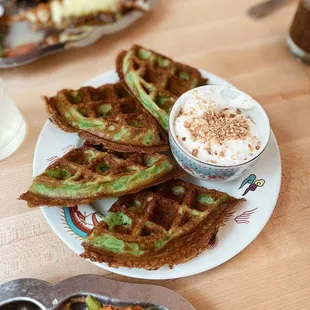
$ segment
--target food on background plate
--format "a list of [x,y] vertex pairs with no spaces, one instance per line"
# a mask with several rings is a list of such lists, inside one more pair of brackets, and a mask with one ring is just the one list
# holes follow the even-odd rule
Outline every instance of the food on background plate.
[[237,199],[225,193],[200,187],[180,180],[172,180],[160,185],[142,191],[138,193],[121,197],[112,206],[104,220],[95,226],[83,242],[84,252],[82,256],[93,261],[107,263],[112,267],[134,267],[155,270],[165,265],[172,267],[192,259],[206,249],[223,222],[225,215],[245,199]]
[[127,51],[123,51],[117,58],[117,72],[121,81],[131,92],[137,99],[143,107],[146,110],[154,117],[164,130],[168,131],[168,125],[169,113],[173,105],[178,97],[188,90],[200,86],[205,85],[207,82],[198,70],[178,62],[173,61],[172,59],[157,53],[151,50],[134,44],[131,49]]
[[115,33],[129,26],[152,8],[157,0],[47,0],[43,1],[29,0],[2,0],[0,3],[0,68],[6,68],[24,64],[55,52],[90,45],[100,37],[109,33]]
[[77,90],[72,90],[66,89],[59,91],[55,97],[49,98],[45,97],[47,108],[54,122],[58,127],[67,132],[77,132],[80,137],[94,144],[104,144],[105,147],[120,152],[136,152],[151,153],[159,151],[166,151],[169,149],[167,136],[154,120],[137,102],[124,88],[120,83],[104,85],[98,88],[88,87],[83,87]]
[[231,100],[224,100],[221,94],[222,89],[213,88],[208,91],[212,94],[212,99],[205,92],[198,89],[193,91],[183,103],[180,111],[174,122],[174,130],[179,143],[191,154],[204,162],[213,164],[226,165],[237,165],[255,157],[261,152],[261,142],[257,127],[251,118],[244,113],[244,111],[253,109],[256,104],[247,98],[240,96]]
[[88,309],[89,310],[156,310],[160,308],[158,308],[153,306],[145,308],[143,308],[139,306],[133,306],[121,307],[110,305],[102,305],[96,298],[91,295],[88,295],[85,300],[86,305]]
[[148,1],[140,0],[50,0],[38,4],[32,8],[27,8],[12,17],[13,21],[20,20],[26,20],[32,23],[36,27],[54,27],[59,29],[63,29],[70,26],[78,26],[88,24],[110,24],[115,22],[130,10],[135,9],[145,10],[149,9]]
[[28,191],[20,196],[20,199],[27,200],[29,207],[44,206],[70,206],[78,204],[87,204],[95,200],[113,196],[117,197],[129,193],[135,193],[150,186],[175,178],[183,174],[170,156],[158,153],[149,154],[127,153],[119,153],[107,150],[100,146],[94,146],[86,144],[80,148],[72,150],[47,168],[42,174],[35,177],[31,186]]

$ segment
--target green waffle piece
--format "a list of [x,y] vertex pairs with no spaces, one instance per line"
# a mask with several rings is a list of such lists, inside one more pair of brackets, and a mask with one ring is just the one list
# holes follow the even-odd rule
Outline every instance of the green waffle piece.
[[158,184],[172,178],[177,177],[181,173],[179,168],[169,156],[157,153],[151,154],[121,153],[108,151],[99,146],[84,145],[80,148],[71,151],[51,165],[41,174],[34,178],[32,185],[26,193],[22,194],[20,198],[27,201],[30,207],[41,206],[72,206],[78,204],[87,204],[95,200],[111,196],[117,197],[129,193],[134,193],[153,185]]
[[145,112],[132,96],[128,93],[120,83],[114,84],[107,84],[98,88],[88,87],[83,87],[77,90],[64,89],[58,92],[56,96],[49,98],[45,97],[47,108],[53,121],[58,127],[67,132],[77,132],[80,137],[96,145],[102,144],[111,150],[122,152],[138,152],[149,153],[165,151],[169,148],[166,135],[151,116]]
[[196,69],[174,61],[172,59],[140,46],[135,45],[128,51],[124,51],[117,57],[117,71],[121,80],[136,98],[146,111],[147,111],[154,117],[164,130],[168,131],[169,115],[170,111],[176,100],[180,96],[185,92],[196,87],[207,84],[207,80],[203,78],[200,72]]
[[92,231],[83,242],[85,252],[82,256],[98,262],[105,262],[114,267],[133,267],[149,269],[156,269],[166,265],[171,266],[186,262],[208,248],[210,241],[214,239],[216,234],[226,215],[230,211],[240,202],[245,199],[236,199],[223,192],[204,188],[179,180],[173,180],[136,194],[121,197],[111,208],[107,216]]

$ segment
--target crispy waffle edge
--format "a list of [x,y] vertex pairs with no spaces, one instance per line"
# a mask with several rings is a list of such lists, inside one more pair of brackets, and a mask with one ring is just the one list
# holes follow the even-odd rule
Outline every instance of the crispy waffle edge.
[[[169,145],[167,137],[165,132],[158,125],[158,129],[162,137],[166,141],[163,144],[155,146],[140,146],[128,145],[111,141],[94,135],[83,130],[78,129],[73,127],[63,120],[63,118],[59,116],[54,106],[53,98],[49,98],[45,96],[41,97],[45,102],[47,111],[50,115],[51,118],[57,127],[66,132],[72,133],[76,133],[83,139],[90,142],[95,145],[103,145],[107,148],[114,151],[121,152],[139,153],[152,154],[150,153],[169,151]],[[140,105],[134,97],[135,101]]]
[[[166,265],[167,265],[171,268],[176,265],[184,263],[196,257],[208,248],[210,240],[217,231],[224,221],[225,215],[243,201],[246,199],[238,199],[231,197],[235,200],[227,210],[221,214],[221,216],[215,219],[215,223],[207,232],[199,230],[199,227],[190,235],[198,242],[187,242],[189,243],[182,242],[189,236],[185,236],[173,241],[177,243],[171,251],[169,251],[169,247],[163,249],[154,255],[135,257],[131,255],[116,255],[104,251],[100,252],[95,248],[86,244],[82,244],[84,248],[84,253],[81,254],[82,257],[95,262],[106,263],[111,267],[118,268],[122,267],[131,268],[140,268],[148,270],[156,270]],[[204,225],[202,221],[199,226]],[[179,244],[179,247],[175,246]]]
[[[32,193],[28,189],[28,191],[22,194],[18,199],[27,201],[29,207],[52,206],[56,206],[60,207],[67,206],[67,207],[74,206],[80,204],[88,204],[96,200],[111,197],[109,194],[105,195],[95,196],[84,198],[69,199],[61,198],[52,198]],[[183,170],[176,165],[175,168],[168,174],[158,179],[154,182],[150,184],[147,184],[136,189],[131,191],[125,191],[118,195],[112,197],[118,197],[129,194],[133,194],[138,192],[144,189],[163,183],[172,179],[176,179],[181,177],[185,174]],[[56,162],[52,165],[57,165],[57,160]]]

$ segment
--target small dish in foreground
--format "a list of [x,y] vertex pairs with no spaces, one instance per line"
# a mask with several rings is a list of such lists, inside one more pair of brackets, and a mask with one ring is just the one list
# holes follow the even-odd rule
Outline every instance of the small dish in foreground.
[[92,294],[103,304],[109,304],[118,307],[125,307],[131,305],[135,305],[147,308],[152,306],[159,310],[170,310],[174,309],[183,310],[194,310],[194,307],[183,297],[177,293],[167,288],[155,285],[143,284],[125,283],[108,279],[97,275],[79,275],[64,280],[55,284],[50,284],[42,280],[25,278],[11,281],[0,285],[0,309],[48,310],[51,309],[56,310],[75,309],[88,310],[82,303],[70,308],[72,298],[83,300],[87,295]]

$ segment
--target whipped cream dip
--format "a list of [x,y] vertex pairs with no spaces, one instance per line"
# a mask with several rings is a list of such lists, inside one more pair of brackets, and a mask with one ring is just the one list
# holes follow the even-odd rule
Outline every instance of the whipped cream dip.
[[256,102],[249,96],[233,89],[227,88],[222,89],[214,88],[210,88],[209,93],[196,88],[183,102],[180,111],[176,117],[173,124],[176,137],[179,143],[186,151],[205,163],[228,166],[241,164],[254,158],[261,152],[261,141],[260,132],[249,113],[255,106]]

